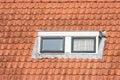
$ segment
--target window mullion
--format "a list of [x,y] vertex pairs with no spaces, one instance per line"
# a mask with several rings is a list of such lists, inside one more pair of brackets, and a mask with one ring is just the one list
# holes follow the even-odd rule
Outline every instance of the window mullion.
[[65,37],[65,53],[71,53],[71,37]]

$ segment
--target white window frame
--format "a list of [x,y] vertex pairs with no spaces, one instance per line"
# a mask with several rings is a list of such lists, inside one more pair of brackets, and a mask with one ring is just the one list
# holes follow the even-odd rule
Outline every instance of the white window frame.
[[[64,49],[65,47],[64,51],[65,49],[64,54],[98,54],[98,50],[99,42],[98,43],[99,39],[99,35],[100,35],[99,31],[39,31],[38,34],[38,38],[39,36],[38,41],[39,39],[38,45],[39,43],[38,50],[41,55],[40,51],[40,47],[41,37],[51,37],[49,36],[56,37],[56,36],[59,37],[64,36],[65,38],[65,45]],[[72,37],[96,37],[96,52],[94,53],[72,53],[71,51],[72,47],[71,49],[71,43]]]

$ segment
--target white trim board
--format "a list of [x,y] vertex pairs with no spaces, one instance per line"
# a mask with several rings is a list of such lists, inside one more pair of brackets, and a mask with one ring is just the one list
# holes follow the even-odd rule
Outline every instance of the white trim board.
[[84,32],[82,31],[80,32],[76,31],[78,32],[74,31],[65,31],[67,32],[63,31],[46,31],[42,32],[44,31],[39,31],[38,34],[38,36],[82,36],[80,37],[86,36],[90,36],[88,37],[93,36],[99,36],[99,31],[92,31],[94,32],[90,31],[86,31]]

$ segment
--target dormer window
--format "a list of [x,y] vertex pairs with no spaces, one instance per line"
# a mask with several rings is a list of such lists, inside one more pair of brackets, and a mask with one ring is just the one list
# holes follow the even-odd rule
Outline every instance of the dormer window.
[[103,31],[103,33],[98,31],[78,31],[80,32],[76,31],[40,31],[39,33],[38,31],[38,35],[33,51],[34,56],[37,55],[37,57],[44,58],[48,57],[47,58],[51,57],[52,58],[56,57],[69,58],[79,57],[82,58],[82,57],[85,58],[85,57],[89,58],[90,56],[93,57],[98,58],[96,57],[101,57],[102,52],[103,53],[105,41],[105,36]]

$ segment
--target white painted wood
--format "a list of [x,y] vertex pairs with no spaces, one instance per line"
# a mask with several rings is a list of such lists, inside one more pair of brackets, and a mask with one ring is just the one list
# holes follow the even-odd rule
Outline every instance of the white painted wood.
[[47,31],[43,32],[38,32],[38,35],[41,36],[90,36],[88,37],[93,36],[99,36],[99,32],[98,31],[90,32],[92,31],[88,31],[82,32],[84,31],[79,32],[73,31],[69,32],[71,31],[65,31],[67,32],[63,31],[64,32],[60,31]]
[[71,53],[71,37],[65,37],[65,53]]
[[96,54],[98,54],[98,50],[99,42],[99,38],[100,37],[96,36]]

